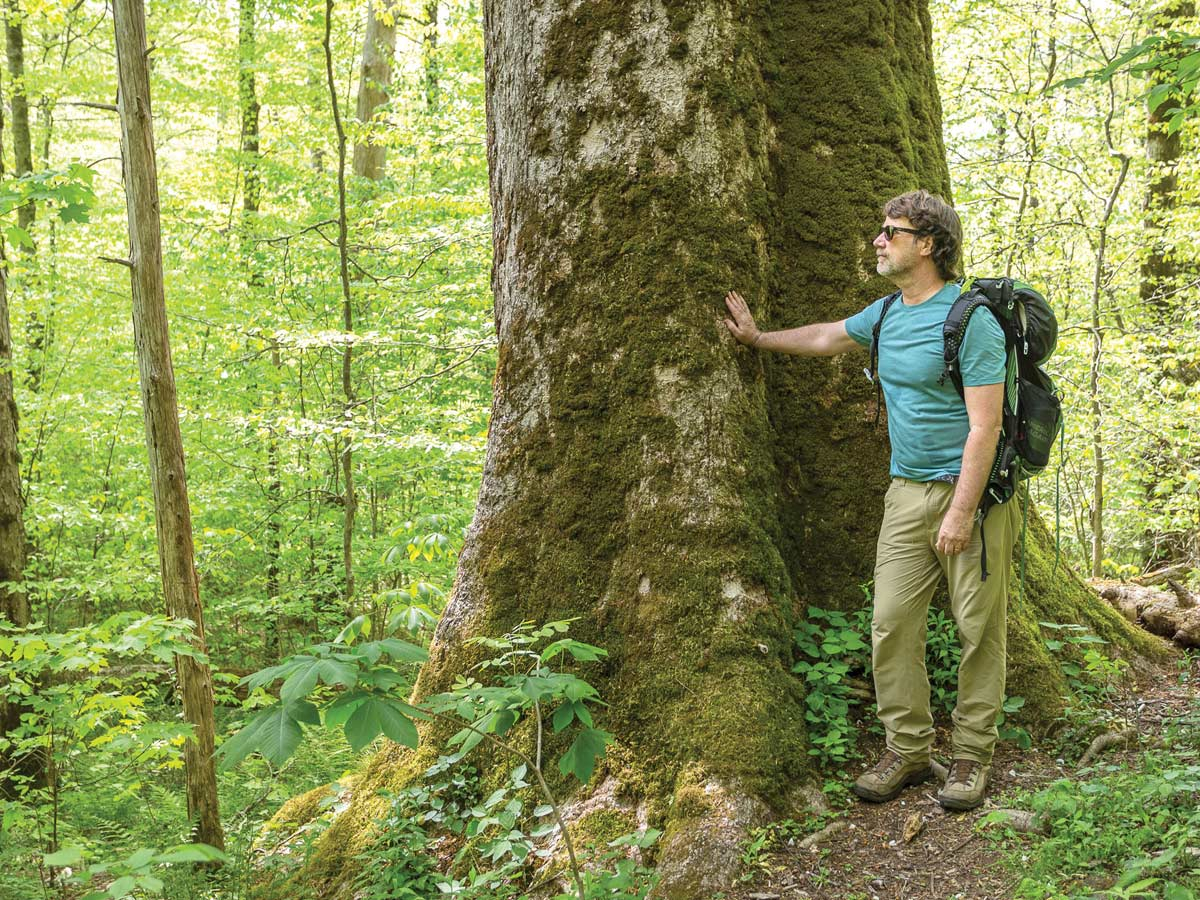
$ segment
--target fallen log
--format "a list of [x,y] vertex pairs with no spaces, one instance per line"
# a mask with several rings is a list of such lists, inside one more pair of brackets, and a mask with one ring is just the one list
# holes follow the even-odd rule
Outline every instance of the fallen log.
[[1187,564],[1176,564],[1130,579],[1132,583],[1141,586],[1148,586],[1163,582],[1169,578],[1186,577],[1191,571],[1191,566]]
[[1200,606],[1195,605],[1192,593],[1178,585],[1179,589],[1168,592],[1138,585],[1108,583],[1098,587],[1099,594],[1129,621],[1143,626],[1147,631],[1173,641],[1183,647],[1200,647]]

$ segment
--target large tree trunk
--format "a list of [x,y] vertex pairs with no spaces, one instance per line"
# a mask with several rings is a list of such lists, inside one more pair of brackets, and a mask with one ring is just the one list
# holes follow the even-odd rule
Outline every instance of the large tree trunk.
[[[134,337],[137,351],[164,597],[169,615],[194,622],[193,643],[200,652],[206,652],[203,616],[193,555],[193,541],[163,285],[160,219],[142,0],[114,0],[114,17],[119,79],[118,102],[121,123],[122,153],[129,225]],[[225,843],[219,815],[214,763],[213,692],[208,664],[189,656],[176,656],[176,668],[186,720],[194,729],[184,748],[188,810],[197,840],[222,849]]]
[[[792,673],[792,625],[810,603],[824,607],[862,604],[861,585],[871,578],[888,454],[860,354],[829,361],[770,358],[735,345],[721,323],[728,288],[746,292],[767,329],[844,318],[889,289],[875,275],[872,247],[884,199],[916,186],[949,190],[925,2],[657,3],[490,1],[485,6],[495,305],[499,360],[483,483],[452,596],[437,631],[417,694],[442,690],[479,657],[465,638],[502,632],[520,621],[579,617],[572,634],[608,648],[609,661],[592,679],[609,702],[604,724],[618,739],[597,780],[614,785],[665,832],[659,854],[662,897],[695,899],[727,886],[749,826],[804,805],[797,788],[811,779],[801,686]],[[1025,692],[1039,714],[1052,713],[1062,680],[1039,638],[1035,617],[1099,622],[1105,633],[1124,634],[1119,618],[1037,553],[1030,553],[1029,601],[1015,609],[1009,647],[1025,655],[1009,693]],[[359,782],[357,801],[323,837],[312,875],[340,894],[355,848],[382,807],[374,792],[421,771],[421,761],[389,748]],[[1039,527],[1030,538],[1038,550],[1047,539]]]
[[353,170],[356,175],[373,180],[382,179],[385,170],[386,145],[374,137],[373,121],[377,110],[388,101],[396,38],[394,17],[397,13],[396,5],[388,1],[370,0],[366,3],[366,25],[356,111],[361,135],[353,150]]

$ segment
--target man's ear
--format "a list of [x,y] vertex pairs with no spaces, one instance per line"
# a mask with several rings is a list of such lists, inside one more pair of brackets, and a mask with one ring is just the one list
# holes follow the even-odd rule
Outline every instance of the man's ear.
[[920,236],[921,243],[919,247],[919,254],[923,256],[932,256],[935,242],[933,236],[929,235]]

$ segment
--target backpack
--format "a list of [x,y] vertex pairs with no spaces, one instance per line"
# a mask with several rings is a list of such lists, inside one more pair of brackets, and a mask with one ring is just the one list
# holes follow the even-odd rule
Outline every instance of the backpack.
[[[1007,364],[1001,433],[994,462],[977,513],[980,523],[991,507],[1007,502],[1015,493],[1020,482],[1043,471],[1048,464],[1054,444],[1063,428],[1061,401],[1054,382],[1042,366],[1055,349],[1058,331],[1057,319],[1045,298],[1028,284],[1008,278],[966,279],[943,324],[943,371],[938,383],[950,379],[961,398],[964,394],[958,355],[971,316],[982,306],[990,311],[1004,332]],[[882,322],[892,304],[901,296],[898,292],[886,298],[873,331],[868,377],[877,382],[878,343]],[[987,578],[986,549],[983,545],[981,559],[982,577]]]

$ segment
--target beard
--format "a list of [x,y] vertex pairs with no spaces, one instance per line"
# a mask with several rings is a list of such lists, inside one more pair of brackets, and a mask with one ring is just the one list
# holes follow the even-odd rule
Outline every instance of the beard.
[[876,270],[879,275],[890,278],[908,273],[913,269],[915,262],[911,260],[897,259],[893,257],[883,256],[878,256]]

